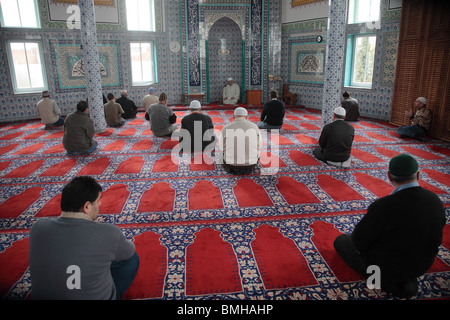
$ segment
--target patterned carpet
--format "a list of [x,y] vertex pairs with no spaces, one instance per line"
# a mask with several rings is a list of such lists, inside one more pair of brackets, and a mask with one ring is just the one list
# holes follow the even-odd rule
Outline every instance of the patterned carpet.
[[[28,299],[31,287],[28,266],[28,231],[37,218],[60,215],[59,203],[61,188],[76,175],[92,175],[99,181],[104,190],[99,222],[117,224],[129,239],[133,239],[141,259],[141,265],[136,279],[126,295],[127,299],[208,300],[212,299],[351,300],[395,299],[384,291],[368,289],[364,280],[345,265],[333,250],[333,241],[338,234],[351,232],[371,202],[391,192],[386,173],[388,162],[396,154],[409,153],[415,156],[421,167],[421,185],[440,195],[450,219],[450,143],[429,138],[423,142],[400,139],[392,126],[387,123],[365,119],[352,124],[356,130],[351,168],[341,169],[319,162],[311,155],[321,130],[321,115],[313,109],[287,109],[285,124],[279,135],[264,136],[264,148],[260,164],[254,173],[246,175],[230,175],[218,164],[185,158],[172,161],[171,150],[177,143],[166,138],[154,137],[141,113],[120,128],[108,128],[106,132],[95,136],[100,146],[91,156],[68,157],[62,148],[62,130],[43,130],[43,125],[36,121],[2,124],[0,128],[0,249],[0,295],[5,299]],[[450,227],[448,223],[444,230],[444,240],[434,265],[419,281],[420,289],[415,299],[450,299]],[[232,119],[232,110],[204,110],[211,116],[217,132]],[[257,123],[261,110],[249,109],[250,120]],[[178,121],[190,111],[177,111]],[[277,161],[279,165],[276,171],[266,170]]]

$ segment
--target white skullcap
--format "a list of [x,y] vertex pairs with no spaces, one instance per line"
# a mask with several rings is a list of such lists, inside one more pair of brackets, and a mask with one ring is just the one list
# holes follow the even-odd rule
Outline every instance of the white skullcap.
[[420,97],[416,99],[419,100],[421,103],[426,104],[427,103],[427,99],[423,97]]
[[227,81],[233,81],[233,78],[231,77],[229,77]]
[[237,107],[239,108],[236,108],[234,112],[234,116],[247,116],[248,114],[247,110],[246,109],[242,107]]
[[190,105],[190,109],[196,110],[201,109],[201,105],[199,101],[198,100],[194,100],[192,101],[191,101]]
[[346,110],[342,107],[338,107],[334,109],[333,112],[335,114],[341,116],[345,116],[346,114]]

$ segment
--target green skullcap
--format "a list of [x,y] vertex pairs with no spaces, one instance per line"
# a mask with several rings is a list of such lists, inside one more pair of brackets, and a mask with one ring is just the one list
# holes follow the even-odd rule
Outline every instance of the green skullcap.
[[417,161],[410,155],[408,154],[401,154],[394,157],[390,160],[389,166],[389,170],[391,174],[397,177],[408,177],[416,173],[419,169]]

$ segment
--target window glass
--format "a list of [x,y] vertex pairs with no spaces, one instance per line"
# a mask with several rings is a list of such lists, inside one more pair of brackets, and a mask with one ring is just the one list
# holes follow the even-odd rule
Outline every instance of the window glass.
[[349,6],[348,23],[352,24],[353,23],[358,23],[378,21],[380,16],[380,0],[349,0]]
[[152,42],[134,42],[130,43],[131,65],[132,77],[132,81],[133,85],[142,85],[155,82],[156,77],[154,55],[154,47]]
[[376,40],[376,36],[373,35],[369,36],[355,36],[354,40],[353,49],[354,50],[353,54],[352,85],[369,86],[371,85],[372,81],[374,65],[375,52]]
[[46,89],[46,80],[45,69],[42,60],[42,55],[39,43],[35,42],[9,42],[9,50],[10,64],[12,73],[13,85],[16,93],[27,92],[34,92]]
[[133,31],[155,31],[154,0],[126,0],[127,22],[128,30]]
[[38,17],[36,2],[36,0],[0,0],[1,23],[3,27],[31,28],[40,28]]

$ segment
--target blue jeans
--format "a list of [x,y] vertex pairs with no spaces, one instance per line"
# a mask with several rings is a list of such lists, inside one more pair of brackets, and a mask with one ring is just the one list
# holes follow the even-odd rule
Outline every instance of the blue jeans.
[[55,123],[51,124],[46,124],[45,127],[48,128],[54,127],[58,127],[63,125],[65,120],[63,119],[65,118],[60,117],[59,118]]
[[94,139],[94,143],[93,145],[86,153],[90,154],[91,153],[97,148],[98,144],[99,143],[95,140]]
[[112,277],[115,284],[116,290],[116,296],[117,300],[121,300],[123,296],[134,280],[138,270],[140,262],[139,257],[136,252],[130,259],[112,263],[110,268]]
[[420,140],[426,134],[426,130],[423,128],[417,125],[413,125],[411,126],[404,126],[400,127],[397,129],[397,133],[403,138],[409,138],[416,139]]

